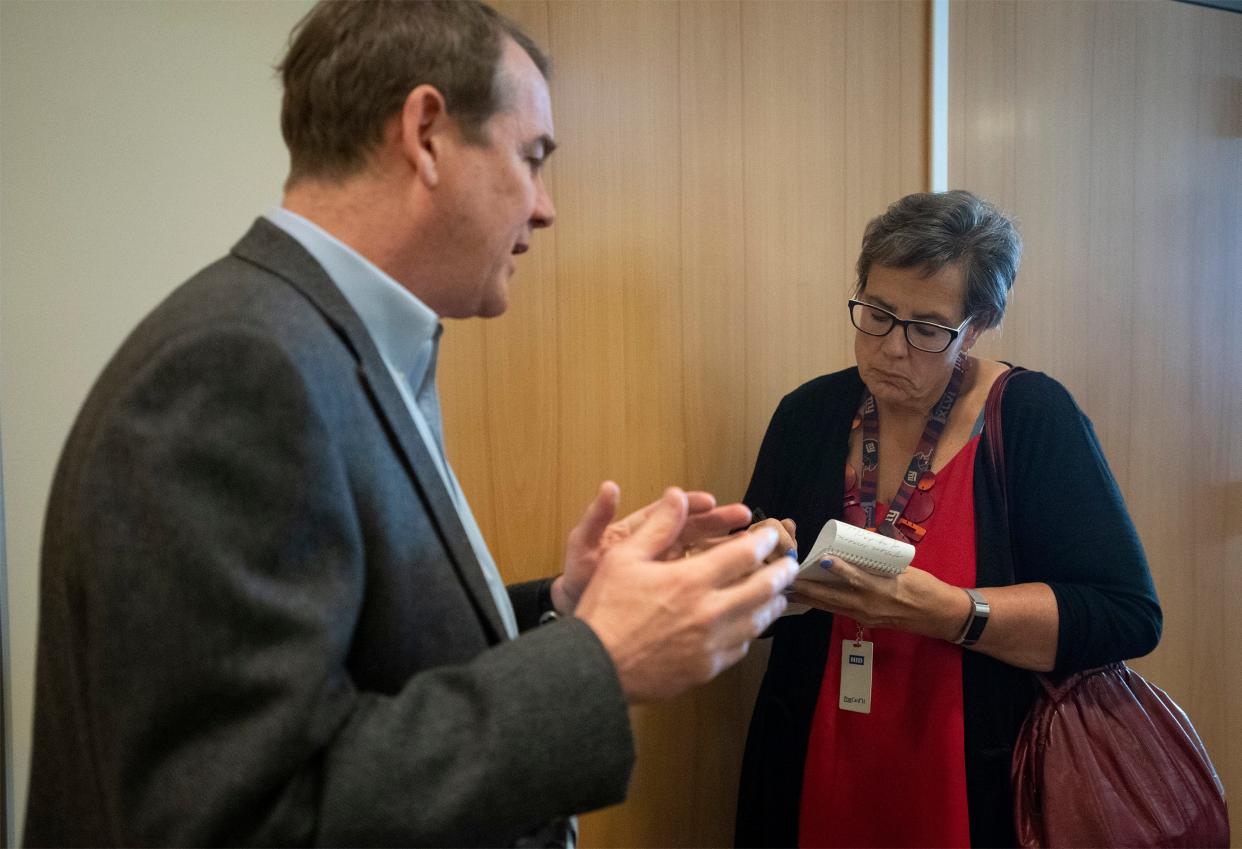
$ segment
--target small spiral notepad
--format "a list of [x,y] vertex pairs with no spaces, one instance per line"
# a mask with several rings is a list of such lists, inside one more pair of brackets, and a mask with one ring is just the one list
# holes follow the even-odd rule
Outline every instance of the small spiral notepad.
[[824,580],[831,569],[825,570],[818,564],[827,557],[841,558],[875,575],[893,577],[904,571],[914,557],[915,550],[912,545],[836,520],[829,520],[823,527],[811,550],[811,554],[802,563],[799,577]]
[[[824,568],[819,564],[826,558],[842,558],[873,574],[886,577],[894,577],[904,571],[915,555],[914,546],[835,520],[829,520],[822,528],[811,550],[811,555],[802,561],[798,577],[830,584],[835,580],[832,567]],[[810,609],[807,605],[791,601],[781,616],[801,615]]]

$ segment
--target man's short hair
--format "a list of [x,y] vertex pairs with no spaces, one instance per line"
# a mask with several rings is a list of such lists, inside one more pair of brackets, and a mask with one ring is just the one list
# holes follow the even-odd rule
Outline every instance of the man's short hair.
[[995,327],[1002,320],[1022,255],[1022,243],[1014,222],[995,206],[963,189],[943,192],[911,194],[891,204],[886,211],[867,225],[857,266],[856,297],[864,291],[871,266],[875,264],[897,268],[922,268],[928,275],[937,273],[943,266],[960,264],[966,277],[965,314],[983,328]]
[[516,24],[477,0],[322,0],[293,28],[287,53],[277,68],[284,84],[281,129],[292,160],[287,186],[306,178],[342,179],[360,172],[382,140],[385,126],[401,109],[409,92],[419,85],[430,84],[444,96],[447,110],[470,142],[485,142],[485,122],[505,105],[507,92],[497,73],[506,36],[519,43],[546,78],[548,59]]

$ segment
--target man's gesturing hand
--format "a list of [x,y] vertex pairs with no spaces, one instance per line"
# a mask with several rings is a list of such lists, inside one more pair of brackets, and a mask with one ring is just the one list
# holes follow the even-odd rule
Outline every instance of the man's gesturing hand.
[[[582,594],[607,551],[630,536],[663,501],[658,500],[620,519],[614,521],[620,498],[620,489],[613,481],[604,481],[579,523],[570,533],[567,543],[564,572],[552,585],[552,599],[557,612],[563,615],[572,614]],[[714,496],[706,492],[692,491],[685,494],[688,507],[683,526],[664,551],[657,554],[652,559],[680,558],[687,549],[709,538],[719,536],[748,523],[752,515],[742,503],[717,506]]]
[[605,552],[577,607],[577,616],[592,627],[615,662],[625,694],[631,703],[673,696],[710,680],[743,657],[752,641],[782,612],[787,602],[781,592],[795,576],[798,565],[786,557],[766,567],[762,562],[775,546],[777,534],[766,527],[753,534],[742,534],[700,555],[670,562],[657,559],[676,541],[686,521],[689,506],[685,492],[671,488],[645,514],[626,538]]

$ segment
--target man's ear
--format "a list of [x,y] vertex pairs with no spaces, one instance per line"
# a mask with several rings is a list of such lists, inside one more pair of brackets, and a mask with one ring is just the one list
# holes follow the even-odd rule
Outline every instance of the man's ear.
[[399,118],[400,140],[401,151],[422,182],[430,188],[438,185],[438,166],[450,120],[448,116],[444,97],[434,86],[423,84],[411,90],[404,102]]

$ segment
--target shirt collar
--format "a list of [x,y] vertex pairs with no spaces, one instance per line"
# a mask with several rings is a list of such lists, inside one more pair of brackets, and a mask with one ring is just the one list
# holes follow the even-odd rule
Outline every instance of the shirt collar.
[[282,207],[276,207],[265,213],[265,217],[300,243],[324,269],[358,315],[387,365],[417,388],[420,384],[431,358],[431,352],[442,330],[437,314],[404,287],[368,259],[308,219]]

